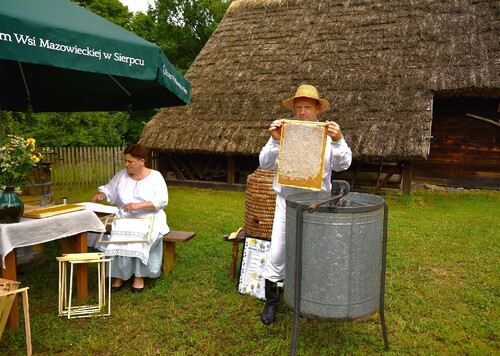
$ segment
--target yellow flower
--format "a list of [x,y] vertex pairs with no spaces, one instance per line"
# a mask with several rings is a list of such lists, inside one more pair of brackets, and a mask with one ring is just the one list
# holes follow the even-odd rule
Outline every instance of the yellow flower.
[[33,155],[30,157],[33,162],[37,163],[41,160],[40,159],[38,156],[34,155]]
[[32,146],[34,149],[35,145],[35,141],[36,142],[34,138],[29,138],[27,139],[26,140],[27,144]]

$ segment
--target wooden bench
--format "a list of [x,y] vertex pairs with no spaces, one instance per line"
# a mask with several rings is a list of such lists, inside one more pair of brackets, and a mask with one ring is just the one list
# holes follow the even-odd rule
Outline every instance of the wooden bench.
[[[163,246],[162,275],[165,276],[174,271],[176,262],[176,243],[182,243],[186,242],[190,240],[197,235],[195,232],[177,231],[172,230],[163,236]],[[114,215],[104,214],[100,214],[96,213],[103,222],[104,223],[106,222],[106,218],[112,218]],[[111,225],[107,223],[106,228],[106,233],[110,234],[111,230]]]
[[176,262],[176,243],[183,243],[188,241],[195,237],[195,232],[176,231],[171,230],[170,232],[163,236],[163,254],[162,271],[163,277],[174,271]]

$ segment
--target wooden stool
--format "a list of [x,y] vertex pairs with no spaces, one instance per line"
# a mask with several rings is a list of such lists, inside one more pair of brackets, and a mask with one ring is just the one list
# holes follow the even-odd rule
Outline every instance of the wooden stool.
[[232,242],[233,244],[232,253],[232,257],[230,269],[230,275],[234,280],[236,267],[239,251],[239,244],[245,242],[245,229],[241,229],[233,239],[230,239],[231,234],[226,234],[223,236],[223,240],[227,242]]
[[25,321],[25,327],[27,351],[27,355],[32,355],[31,333],[30,326],[28,292],[27,293],[28,287],[22,288],[17,288],[21,283],[16,281],[0,278],[0,339],[3,334],[4,329],[13,303],[18,301],[16,299],[17,293],[21,293],[22,295],[23,308]]
[[[111,263],[112,259],[106,259],[104,253],[75,253],[73,254],[66,254],[61,257],[57,257],[59,264],[59,303],[58,308],[59,316],[67,316],[69,319],[95,316],[109,316],[111,309],[111,278],[108,279],[108,284],[106,287],[106,280],[105,276],[106,266],[111,270]],[[76,306],[72,305],[73,275],[74,265],[84,263],[97,263],[98,275],[98,300],[97,304],[91,305],[84,305]],[[70,274],[68,279],[67,269],[69,263],[70,267]],[[107,312],[103,312],[103,308],[107,305]],[[106,304],[106,294],[108,298],[108,302]]]

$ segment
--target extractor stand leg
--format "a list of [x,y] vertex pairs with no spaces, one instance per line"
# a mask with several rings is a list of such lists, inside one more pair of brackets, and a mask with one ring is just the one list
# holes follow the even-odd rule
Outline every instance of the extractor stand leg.
[[383,230],[382,253],[381,279],[380,294],[380,303],[379,310],[381,321],[382,331],[385,349],[387,352],[389,349],[389,344],[387,334],[387,329],[385,321],[384,306],[385,283],[386,263],[387,241],[387,233],[388,211],[388,207],[384,202],[384,223]]
[[292,336],[292,344],[290,354],[291,356],[295,356],[298,343],[298,337],[300,321],[300,305],[301,293],[302,271],[302,250],[303,228],[303,209],[305,206],[298,204],[296,212],[296,240],[295,267],[294,284],[294,324]]

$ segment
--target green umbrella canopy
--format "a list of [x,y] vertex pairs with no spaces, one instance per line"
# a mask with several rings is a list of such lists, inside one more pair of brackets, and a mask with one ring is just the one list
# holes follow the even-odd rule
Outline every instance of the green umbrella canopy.
[[132,109],[147,109],[190,104],[190,83],[175,70],[159,47],[67,0],[0,0],[0,110],[24,111],[30,104],[34,112],[87,111],[125,110],[131,105]]

